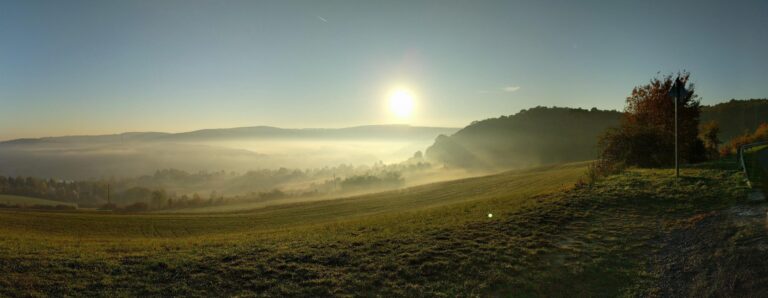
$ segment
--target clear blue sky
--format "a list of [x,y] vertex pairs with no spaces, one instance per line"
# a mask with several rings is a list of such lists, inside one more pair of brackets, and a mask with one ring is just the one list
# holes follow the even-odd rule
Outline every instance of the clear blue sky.
[[474,120],[509,114],[536,105],[620,109],[633,86],[645,83],[658,72],[667,73],[683,69],[691,71],[705,105],[733,98],[768,97],[768,1],[243,1],[18,1],[0,0],[0,139],[54,135],[107,133],[129,131],[182,131],[207,128],[261,125],[288,127],[335,127],[396,122],[389,118],[385,106],[386,95],[395,85],[407,86],[417,95],[417,111],[407,122],[415,125],[462,126]]

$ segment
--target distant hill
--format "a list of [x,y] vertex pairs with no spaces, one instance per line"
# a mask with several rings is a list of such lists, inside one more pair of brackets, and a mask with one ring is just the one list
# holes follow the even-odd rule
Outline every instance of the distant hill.
[[702,106],[702,123],[714,120],[720,124],[720,139],[725,142],[746,132],[751,132],[755,130],[759,124],[768,122],[768,99],[760,99],[738,100],[733,99],[727,102],[717,104],[713,106]]
[[77,144],[100,143],[118,143],[125,142],[148,141],[158,139],[164,136],[173,135],[168,133],[152,132],[127,132],[127,133],[104,135],[67,136],[54,137],[26,138],[16,139],[4,141],[0,141],[0,146],[8,147],[15,146],[25,146],[39,144]]
[[61,205],[77,207],[77,204],[71,203],[38,198],[23,196],[4,194],[0,194],[0,204],[10,206],[22,206],[29,207],[38,205],[39,206],[54,206]]
[[453,166],[467,168],[511,168],[553,163],[594,159],[597,152],[596,144],[598,137],[609,127],[618,125],[621,113],[617,111],[592,110],[554,107],[535,107],[513,115],[479,121],[473,123],[450,136],[441,135],[426,151],[427,158]]
[[216,140],[239,139],[279,139],[288,140],[292,139],[311,140],[379,140],[402,139],[414,139],[433,138],[439,134],[452,133],[458,130],[457,128],[433,127],[420,127],[405,125],[370,125],[345,128],[335,128],[331,129],[323,128],[289,129],[263,126],[221,129],[209,129],[183,133],[171,134],[156,138],[160,140],[172,140],[176,141],[187,140]]
[[369,125],[344,128],[316,128],[290,129],[267,126],[262,126],[214,129],[207,129],[178,133],[146,132],[134,132],[106,135],[49,137],[17,139],[0,142],[0,146],[40,144],[66,144],[145,142],[198,141],[257,140],[387,140],[396,139],[401,140],[422,139],[426,138],[431,139],[440,134],[453,133],[459,128],[437,127],[424,127],[404,125]]
[[372,125],[344,128],[320,129],[288,129],[264,126],[221,129],[209,129],[181,133],[137,132],[108,135],[49,137],[30,139],[20,139],[0,142],[0,175],[13,176],[30,176],[65,179],[80,179],[135,176],[153,173],[157,170],[171,168],[192,172],[225,170],[243,172],[251,170],[282,167],[303,169],[346,164],[372,164],[379,161],[399,161],[407,159],[433,142],[438,135],[454,133],[459,128],[431,127],[420,127],[404,125]]

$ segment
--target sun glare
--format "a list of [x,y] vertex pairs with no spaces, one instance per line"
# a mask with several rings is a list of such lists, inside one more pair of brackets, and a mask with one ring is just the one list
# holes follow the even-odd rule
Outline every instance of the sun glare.
[[414,97],[412,93],[408,90],[404,89],[397,89],[390,94],[389,101],[390,109],[393,114],[399,118],[406,118],[410,117],[413,111],[414,107]]

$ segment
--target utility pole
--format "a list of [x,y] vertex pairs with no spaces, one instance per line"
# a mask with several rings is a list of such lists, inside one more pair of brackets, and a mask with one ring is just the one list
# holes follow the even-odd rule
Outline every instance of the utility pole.
[[110,184],[107,184],[107,196],[108,204],[111,205],[110,187]]

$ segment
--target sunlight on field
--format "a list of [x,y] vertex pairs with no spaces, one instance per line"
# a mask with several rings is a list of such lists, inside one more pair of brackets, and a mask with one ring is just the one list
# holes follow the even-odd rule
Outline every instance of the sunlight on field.
[[[307,226],[323,223],[358,219],[371,220],[371,216],[396,217],[418,211],[441,210],[434,207],[464,204],[468,210],[480,210],[474,202],[482,202],[486,207],[501,204],[525,205],[530,196],[559,190],[575,181],[583,174],[586,163],[573,164],[507,172],[496,175],[430,184],[405,189],[346,198],[269,206],[244,213],[225,214],[103,214],[98,212],[68,213],[9,212],[0,210],[0,234],[34,235],[41,236],[76,237],[98,241],[108,240],[100,237],[161,239],[194,236],[204,236],[225,237],[227,233],[250,233],[288,227]],[[422,221],[439,225],[460,223],[470,218],[462,216],[449,220],[439,217],[423,217]]]
[[[739,199],[744,193],[741,172],[688,168],[684,181],[675,180],[668,170],[634,170],[609,178],[593,187],[574,188],[574,183],[584,172],[587,162],[508,172],[496,175],[431,184],[407,189],[328,201],[278,205],[237,214],[103,214],[96,212],[68,213],[0,210],[0,260],[24,265],[4,269],[14,273],[0,278],[0,284],[24,282],[45,293],[51,293],[66,284],[67,293],[94,293],[102,291],[167,295],[180,290],[203,295],[215,289],[234,295],[311,296],[334,293],[365,293],[374,285],[380,292],[395,296],[413,296],[427,289],[447,293],[475,291],[482,293],[519,293],[549,295],[571,289],[600,296],[617,296],[634,282],[651,282],[643,256],[659,249],[649,241],[670,227],[686,225],[680,220]],[[498,285],[514,285],[514,288],[486,288],[484,283],[495,278]],[[94,279],[71,279],[71,268],[78,268],[78,272]],[[581,271],[602,283],[583,283]],[[407,287],[417,281],[422,288]]]

